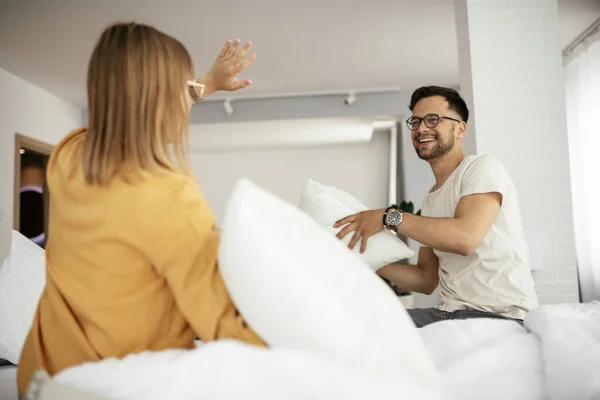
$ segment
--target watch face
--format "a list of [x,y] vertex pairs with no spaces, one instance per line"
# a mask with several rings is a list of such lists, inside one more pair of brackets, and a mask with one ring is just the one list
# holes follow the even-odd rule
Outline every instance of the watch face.
[[389,213],[388,218],[388,224],[392,226],[396,226],[400,224],[402,221],[402,214],[398,211],[393,211]]

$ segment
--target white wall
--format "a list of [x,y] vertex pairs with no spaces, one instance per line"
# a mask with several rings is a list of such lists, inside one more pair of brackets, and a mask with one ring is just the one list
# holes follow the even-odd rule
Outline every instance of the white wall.
[[262,148],[260,149],[309,146],[317,146],[341,144],[366,143],[371,140],[375,124],[372,119],[358,118],[315,118],[313,119],[292,119],[237,122],[196,125],[190,125],[190,145],[192,151],[208,152],[221,151],[234,151],[240,149]]
[[[497,156],[504,163],[515,182],[519,194],[523,221],[530,248],[530,261],[539,299],[542,304],[579,301],[571,206],[570,184],[564,98],[564,82],[558,36],[558,20],[556,0],[521,0],[514,2],[499,0],[456,0],[457,35],[459,52],[461,91],[471,110],[471,122],[477,122],[476,128],[470,125],[467,135],[477,136],[464,145],[466,154],[488,152]],[[405,133],[403,137],[403,162],[406,185],[406,198],[413,201],[417,208],[433,183],[433,177],[427,164],[416,157],[409,136]],[[439,296],[435,292],[432,296],[415,295],[415,307],[435,307]],[[418,244],[410,240],[411,247],[417,250]]]
[[[388,200],[389,156],[389,135],[385,132],[374,132],[371,140],[350,144],[342,142],[325,144],[270,146],[251,146],[229,150],[217,149],[201,151],[196,144],[192,157],[194,170],[199,179],[201,187],[218,220],[222,221],[226,201],[236,180],[241,177],[248,177],[259,185],[293,204],[298,204],[303,188],[309,178],[346,190],[353,194],[369,207],[385,207]],[[203,135],[205,143],[213,142],[211,138],[223,132],[208,129],[204,126],[192,126],[191,132],[193,136]],[[261,137],[265,132],[253,130],[252,124],[240,123],[237,130],[251,139]],[[192,142],[198,143],[199,139],[192,137]]]
[[456,0],[456,13],[462,15],[463,24],[457,28],[468,31],[469,41],[468,46],[460,46],[471,67],[471,76],[467,80],[462,76],[461,87],[471,86],[474,100],[473,113],[477,120],[477,153],[492,153],[502,161],[513,178],[519,195],[524,226],[530,247],[530,259],[540,303],[578,302],[578,287],[573,228],[563,71],[558,32],[559,28],[556,0],[522,0],[509,2],[502,0]]
[[4,258],[10,250],[11,231],[13,226],[14,158],[15,146],[14,141],[15,133],[19,133],[42,141],[51,144],[55,144],[71,130],[80,126],[82,121],[82,110],[78,107],[72,105],[12,74],[0,68],[0,259]]

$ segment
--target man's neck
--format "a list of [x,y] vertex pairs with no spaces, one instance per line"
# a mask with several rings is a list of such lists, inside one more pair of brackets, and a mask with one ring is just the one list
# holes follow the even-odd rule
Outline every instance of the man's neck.
[[445,182],[447,179],[463,160],[464,156],[462,149],[460,149],[457,151],[451,152],[438,159],[430,161],[430,165],[432,169],[436,182],[435,186],[435,190],[439,189]]

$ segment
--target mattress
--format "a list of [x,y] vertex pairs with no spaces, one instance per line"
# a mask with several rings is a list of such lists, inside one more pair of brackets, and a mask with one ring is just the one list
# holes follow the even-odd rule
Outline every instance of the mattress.
[[0,400],[18,400],[17,382],[16,378],[17,374],[17,367],[13,365],[8,366],[4,366],[0,367]]

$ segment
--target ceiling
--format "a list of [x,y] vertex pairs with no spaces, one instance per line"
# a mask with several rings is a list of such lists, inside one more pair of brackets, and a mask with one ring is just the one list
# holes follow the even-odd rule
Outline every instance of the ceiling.
[[[346,0],[173,0],[169,2],[156,0],[0,0],[0,66],[72,103],[85,107],[85,77],[88,59],[101,30],[112,22],[133,20],[151,24],[181,40],[191,53],[198,72],[206,70],[227,38],[252,39],[258,58],[245,74],[254,81],[252,87],[244,91],[244,95],[259,96],[393,89],[431,83],[454,86],[459,83],[453,0],[376,0],[351,2]],[[559,0],[560,41],[563,48],[600,16],[600,0]]]

